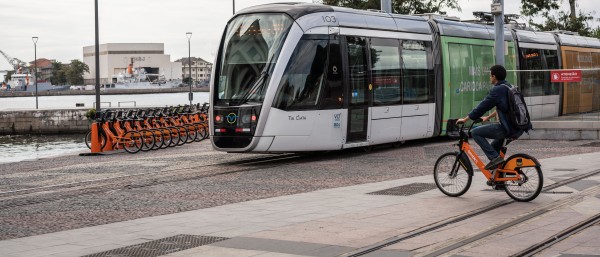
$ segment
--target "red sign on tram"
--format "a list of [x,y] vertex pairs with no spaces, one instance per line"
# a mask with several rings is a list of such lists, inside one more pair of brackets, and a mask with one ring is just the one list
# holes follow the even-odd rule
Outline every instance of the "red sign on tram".
[[552,70],[551,73],[551,82],[581,82],[582,78],[582,71],[580,70]]

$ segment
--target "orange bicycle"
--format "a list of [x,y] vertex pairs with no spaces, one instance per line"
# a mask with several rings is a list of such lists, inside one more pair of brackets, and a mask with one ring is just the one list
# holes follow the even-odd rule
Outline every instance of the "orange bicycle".
[[[484,169],[485,165],[469,144],[468,140],[469,134],[474,124],[481,122],[481,118],[473,122],[467,131],[464,131],[465,124],[461,125],[456,133],[456,120],[448,120],[448,136],[458,136],[459,140],[458,145],[459,151],[446,153],[440,156],[436,162],[434,169],[434,179],[437,186],[443,193],[449,196],[456,197],[460,196],[467,192],[471,184],[474,173],[471,161],[472,160],[487,179],[487,185],[491,186],[495,189],[499,189],[503,187],[506,193],[513,199],[517,201],[524,202],[530,201],[536,198],[541,192],[543,185],[543,176],[540,163],[534,157],[521,153],[515,154],[506,159],[506,161],[492,170]],[[504,145],[499,153],[504,158],[507,149],[506,145],[514,140],[506,139]]]

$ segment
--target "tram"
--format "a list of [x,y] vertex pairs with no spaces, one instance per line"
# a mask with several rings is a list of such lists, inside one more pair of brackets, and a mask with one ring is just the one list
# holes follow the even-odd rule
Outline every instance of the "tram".
[[[305,3],[279,3],[251,7],[238,12],[229,22],[224,32],[212,74],[210,96],[210,129],[213,147],[217,150],[231,152],[294,152],[334,150],[375,145],[445,135],[447,119],[463,117],[484,98],[491,86],[489,82],[489,68],[494,65],[494,30],[491,26],[457,21],[439,17],[424,17],[400,15]],[[506,69],[515,71],[521,67],[534,70],[561,68],[558,52],[562,46],[561,37],[551,33],[539,34],[553,40],[538,42],[539,36],[530,35],[528,31],[505,29]],[[552,110],[552,115],[558,116],[564,108],[561,98],[562,88],[558,83],[540,86],[532,81],[549,79],[538,73],[522,76],[516,72],[510,72],[507,80],[527,84],[523,90],[532,94],[525,99],[537,110]],[[536,58],[545,62],[542,66],[534,62]],[[540,111],[540,117],[549,113]]]

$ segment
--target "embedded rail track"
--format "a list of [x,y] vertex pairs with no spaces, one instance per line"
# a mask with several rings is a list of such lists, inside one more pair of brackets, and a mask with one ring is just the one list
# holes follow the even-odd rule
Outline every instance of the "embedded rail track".
[[[464,221],[510,204],[515,203],[513,199],[507,199],[463,214],[458,216],[425,226],[416,229],[403,234],[388,238],[377,243],[357,249],[337,256],[342,257],[357,257],[372,253],[389,246],[399,243],[408,239],[420,236],[440,229],[449,225]],[[419,256],[437,256],[447,252],[461,247],[518,224],[526,221],[533,217],[537,216],[564,205],[577,202],[582,196],[582,194],[594,194],[600,191],[600,186],[596,186],[591,190],[587,190],[571,196],[551,203],[547,206],[524,216],[501,225],[497,226],[444,247],[444,248],[433,251]],[[583,179],[600,174],[600,169],[559,181],[550,185],[544,186],[542,192],[546,192]],[[574,233],[592,225],[600,221],[600,216],[592,219],[584,223],[578,227],[563,233],[560,233],[563,239]],[[550,244],[559,242],[559,240],[552,241],[550,237],[547,243],[537,247],[533,246],[531,250],[523,250],[524,254],[514,256],[532,256],[527,254],[530,252],[535,253],[539,252],[538,249],[546,249]]]
[[[299,160],[311,157],[309,155],[289,154],[280,154],[261,157],[244,159],[235,161],[214,163],[176,169],[169,169],[158,171],[144,172],[107,178],[52,185],[0,192],[0,210],[17,207],[49,202],[92,194],[115,190],[139,188],[194,179],[199,179],[264,169],[277,166],[295,164],[290,160]],[[228,171],[203,174],[199,174],[195,170],[199,168],[207,168],[219,166],[233,166],[235,165],[256,165]]]

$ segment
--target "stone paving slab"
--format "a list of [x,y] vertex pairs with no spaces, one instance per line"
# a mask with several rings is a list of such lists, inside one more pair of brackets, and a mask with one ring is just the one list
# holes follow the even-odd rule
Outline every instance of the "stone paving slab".
[[[208,245],[170,254],[167,256],[324,256],[339,251],[366,246],[394,236],[486,206],[509,198],[505,193],[485,191],[486,187],[481,174],[476,174],[472,187],[463,197],[451,198],[444,195],[436,189],[409,196],[371,195],[370,193],[412,183],[432,183],[432,175],[344,187],[232,204],[210,208],[152,217],[10,240],[0,242],[0,256],[77,256],[96,253],[180,234],[203,235],[227,237],[238,242],[234,248],[233,241],[223,241],[221,246]],[[563,177],[575,173],[581,174],[600,168],[600,152],[541,160],[546,177]],[[529,209],[569,195],[567,194],[543,194],[532,203],[511,205],[493,211],[493,215],[507,218],[520,208]],[[481,228],[474,220],[443,229],[439,233],[449,233],[449,229],[460,227],[465,231]],[[389,247],[382,254],[394,253],[396,257],[408,254],[406,249]],[[580,206],[572,213],[591,212],[596,209],[589,206]],[[439,234],[428,240],[446,241],[447,235]],[[415,246],[422,244],[423,239],[415,239]],[[256,247],[256,242],[273,242],[263,243],[261,247]],[[585,180],[600,181],[596,176]],[[563,187],[556,190],[577,190]],[[582,246],[584,250],[594,246]]]

